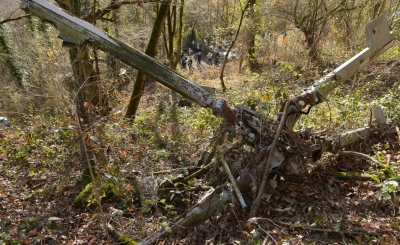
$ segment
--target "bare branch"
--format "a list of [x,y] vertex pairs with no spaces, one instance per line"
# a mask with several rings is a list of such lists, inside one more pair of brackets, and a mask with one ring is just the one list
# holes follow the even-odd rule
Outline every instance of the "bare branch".
[[8,22],[19,20],[26,17],[32,16],[32,14],[28,14],[20,16],[14,18],[10,18],[0,21],[0,25],[4,24]]
[[92,22],[94,18],[95,19],[110,20],[102,17],[114,10],[117,10],[124,5],[135,4],[141,4],[145,3],[158,2],[157,0],[150,0],[146,1],[138,0],[135,1],[123,1],[119,2],[111,1],[111,3],[106,7],[105,8],[96,10],[93,14],[93,12],[88,15],[82,17],[82,19],[87,20],[85,21]]

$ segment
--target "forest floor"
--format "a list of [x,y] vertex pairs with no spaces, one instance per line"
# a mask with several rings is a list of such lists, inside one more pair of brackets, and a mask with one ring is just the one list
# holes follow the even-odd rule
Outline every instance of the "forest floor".
[[[255,219],[249,220],[250,209],[244,209],[235,201],[213,217],[195,226],[161,238],[156,244],[215,244],[398,244],[400,240],[399,200],[396,185],[391,182],[380,186],[371,179],[356,180],[351,177],[343,179],[330,175],[327,171],[367,173],[381,170],[375,163],[356,156],[327,154],[314,164],[307,164],[301,174],[291,181],[280,179],[275,189],[269,188]],[[107,244],[101,218],[102,214],[91,195],[88,203],[82,207],[73,202],[85,187],[79,184],[81,174],[79,138],[73,128],[74,121],[67,115],[61,117],[29,116],[23,122],[12,122],[12,128],[0,128],[0,244]],[[111,198],[104,198],[103,206],[106,222],[112,224],[118,232],[139,242],[165,226],[191,207],[201,198],[204,192],[173,192],[181,198],[180,202],[173,201],[171,196],[154,206],[145,207],[141,201],[134,175],[150,173],[158,180],[165,179],[171,180],[180,174],[187,175],[182,169],[196,164],[205,150],[215,129],[207,125],[220,123],[208,117],[202,121],[198,114],[206,113],[195,106],[180,109],[178,129],[174,129],[176,121],[171,121],[170,106],[162,103],[167,89],[157,88],[159,96],[155,96],[154,91],[145,93],[135,130],[121,122],[122,113],[117,108],[107,117],[97,122],[90,131],[102,140],[101,148],[106,154],[107,163],[101,163],[95,168],[101,183],[114,183],[119,193]],[[344,150],[364,153],[389,166],[383,170],[392,172],[394,180],[400,173],[400,135],[396,130],[389,133],[377,130],[371,137],[346,147]],[[248,92],[243,87],[250,86],[251,81],[245,84],[233,75],[226,78],[230,91],[239,91],[223,94],[217,89],[218,96],[231,98],[238,94]],[[386,66],[383,72],[391,73],[396,81],[389,84],[384,88],[378,84],[373,85],[376,96],[384,96],[379,91],[390,89],[399,94],[398,74]],[[205,64],[202,73],[194,70],[193,80],[218,74]],[[206,177],[195,180],[194,187],[210,186],[210,179]],[[129,98],[129,87],[118,95],[122,106]],[[254,203],[254,194],[246,194],[244,198],[249,207]],[[218,86],[219,80],[214,78],[205,81],[205,85]],[[378,190],[388,195],[378,200],[376,196]],[[291,88],[309,85],[305,84],[287,84]],[[362,91],[367,87],[357,84],[357,89]],[[116,215],[115,210],[123,210],[123,215]],[[398,126],[398,122],[392,122],[392,129]],[[375,72],[386,65],[373,68]],[[212,171],[220,171],[218,166]],[[227,177],[221,177],[227,183]],[[198,121],[191,121],[194,116]]]

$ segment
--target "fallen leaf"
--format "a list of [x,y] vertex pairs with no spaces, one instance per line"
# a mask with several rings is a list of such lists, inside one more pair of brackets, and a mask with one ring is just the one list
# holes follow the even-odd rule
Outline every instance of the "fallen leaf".
[[288,190],[293,191],[299,190],[300,189],[298,185],[289,185],[288,188]]
[[24,244],[29,244],[30,242],[30,240],[27,236],[24,240]]
[[275,209],[275,210],[279,212],[284,212],[292,210],[290,209],[292,208],[288,207],[284,209],[279,208]]
[[121,154],[122,157],[125,158],[129,155],[128,154],[126,151],[122,151]]
[[283,236],[282,235],[279,229],[277,228],[276,227],[273,231],[273,233],[278,234],[279,236]]
[[43,234],[39,233],[37,235],[40,239],[41,240],[45,240],[45,236]]
[[127,191],[131,191],[134,187],[130,184],[127,184],[126,189]]
[[362,240],[360,236],[356,236],[355,239],[357,242],[357,244],[362,245]]
[[295,201],[291,199],[286,197],[283,197],[283,200],[290,204],[293,204],[294,202]]

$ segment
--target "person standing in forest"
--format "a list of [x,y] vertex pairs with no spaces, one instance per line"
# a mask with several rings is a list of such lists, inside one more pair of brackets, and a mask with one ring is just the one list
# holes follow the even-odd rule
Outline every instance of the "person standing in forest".
[[185,70],[186,70],[187,61],[187,57],[185,55],[182,59],[182,69]]
[[188,61],[188,68],[190,73],[194,72],[193,71],[193,67],[192,65],[193,63],[192,56],[189,56]]
[[212,65],[212,61],[213,55],[211,52],[208,52],[207,56],[209,64],[210,65]]
[[193,50],[189,47],[188,52],[188,56],[191,56],[193,54]]
[[184,53],[182,52],[180,56],[180,64],[182,68],[183,68],[183,67]]
[[200,52],[198,53],[197,54],[197,66],[200,70],[201,69],[201,65],[202,53]]

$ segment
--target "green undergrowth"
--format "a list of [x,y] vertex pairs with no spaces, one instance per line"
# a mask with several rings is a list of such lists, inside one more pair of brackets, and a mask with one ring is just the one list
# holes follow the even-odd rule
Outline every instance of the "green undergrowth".
[[[63,119],[44,119],[39,116],[24,119],[30,121],[31,126],[27,126],[21,129],[12,122],[12,127],[0,133],[0,160],[2,166],[6,171],[8,166],[24,166],[28,174],[34,174],[40,172],[44,168],[56,168],[67,169],[71,167],[71,163],[66,156],[67,155],[74,152],[75,147],[73,142],[74,134],[74,127],[69,126],[67,121]],[[18,173],[14,173],[13,177],[18,177]]]
[[[82,207],[95,208],[99,205],[96,199],[95,192],[93,189],[93,183],[89,183],[79,195],[75,198],[74,203],[75,207]],[[104,183],[98,188],[100,199],[103,201],[108,201],[112,200],[116,202],[120,200],[121,200],[122,196],[121,195],[121,191],[116,183]]]
[[[190,173],[184,169],[196,164],[207,149],[212,138],[219,135],[220,126],[224,124],[223,119],[214,116],[211,110],[194,105],[185,107],[175,107],[166,101],[161,108],[162,94],[144,96],[142,105],[134,122],[130,124],[121,119],[123,115],[115,113],[103,118],[97,118],[81,137],[72,120],[65,116],[37,115],[33,113],[20,121],[13,119],[11,128],[0,131],[0,167],[6,175],[15,179],[31,176],[38,177],[50,172],[59,174],[61,180],[31,195],[54,195],[62,191],[61,185],[66,183],[77,188],[76,184],[81,180],[81,156],[79,141],[83,138],[95,155],[94,169],[102,202],[126,212],[131,212],[138,217],[144,217],[154,210],[150,208],[143,212],[141,198],[132,178],[138,171],[144,176],[152,176],[169,181],[177,176],[187,177]],[[303,115],[296,129],[309,128],[315,131],[326,130],[329,135],[364,126],[369,123],[370,108],[374,105],[383,105],[389,122],[394,123],[400,120],[400,100],[397,83],[392,83],[386,94],[380,95],[384,81],[375,78],[357,86],[350,83],[341,84],[329,97],[328,101],[311,108],[309,115]],[[285,100],[301,93],[302,89],[310,85],[300,76],[300,72],[288,65],[278,66],[275,71],[242,74],[235,78],[241,81],[223,94],[218,88],[213,98],[224,98],[231,107],[236,104],[243,105],[263,114],[268,119],[276,119],[281,105]],[[387,154],[395,156],[399,154],[394,142],[384,142],[371,146],[370,155],[376,158],[380,166],[364,170],[367,177],[376,176],[380,181],[375,187],[377,200],[383,199],[393,202],[397,194],[399,166],[399,160],[388,159]],[[182,190],[168,190],[170,195],[149,206],[157,206],[161,216],[166,217],[177,210],[185,210],[193,204],[196,198]],[[96,212],[98,204],[93,191],[93,184],[89,183],[75,193],[73,204],[81,212]],[[99,142],[90,143],[91,137],[95,137]],[[343,175],[354,177],[349,171]],[[196,180],[190,180],[192,187]],[[179,205],[176,199],[180,199]]]

